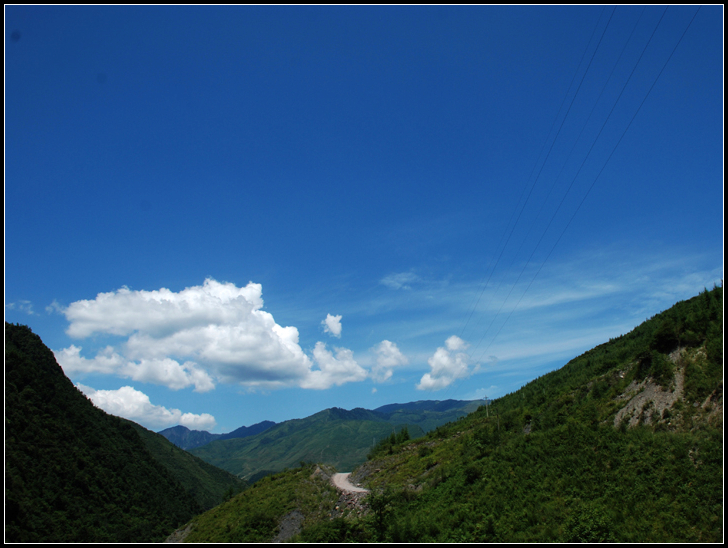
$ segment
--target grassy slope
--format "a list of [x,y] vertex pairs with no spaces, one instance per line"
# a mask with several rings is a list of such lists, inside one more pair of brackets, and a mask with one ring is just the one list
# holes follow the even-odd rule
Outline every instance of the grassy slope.
[[241,494],[211,510],[197,517],[189,524],[191,531],[185,539],[186,542],[263,542],[272,540],[283,517],[295,511],[302,513],[304,526],[327,519],[338,498],[338,494],[327,479],[333,470],[312,465],[306,465],[301,467],[265,477]]
[[471,402],[457,402],[457,405],[440,411],[436,405],[433,409],[415,410],[402,409],[393,411],[388,414],[388,420],[392,423],[399,424],[418,425],[424,432],[428,432],[446,423],[451,422],[476,410],[483,403],[480,401],[473,401]]

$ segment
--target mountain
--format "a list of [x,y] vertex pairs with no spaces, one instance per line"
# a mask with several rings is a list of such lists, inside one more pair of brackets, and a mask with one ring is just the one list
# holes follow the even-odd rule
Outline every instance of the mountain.
[[[388,436],[395,430],[401,430],[405,425],[389,423],[385,416],[376,412],[359,408],[349,411],[338,408],[330,408],[303,419],[296,419],[282,422],[259,434],[250,437],[225,440],[216,440],[204,446],[192,449],[191,453],[212,464],[250,481],[267,474],[296,466],[303,462],[322,462],[344,469],[350,469],[366,460],[366,456],[374,442]],[[412,437],[423,435],[423,430],[418,425],[409,425],[408,430]]]
[[439,426],[456,420],[478,409],[484,402],[480,400],[471,401],[451,400],[433,401],[428,400],[399,404],[391,404],[376,408],[375,412],[383,414],[389,423],[402,424],[413,424],[419,426],[424,432],[428,432]]
[[150,454],[170,472],[183,486],[187,492],[193,495],[202,508],[206,510],[220,504],[225,498],[246,488],[248,484],[236,476],[209,464],[188,452],[177,447],[160,434],[151,431],[133,422],[122,419],[135,429],[141,438]]
[[275,425],[273,421],[264,421],[248,427],[243,426],[229,433],[223,434],[214,434],[204,431],[190,430],[185,427],[180,425],[163,430],[158,433],[163,436],[178,447],[187,450],[202,446],[215,440],[219,440],[248,437],[262,432]]
[[187,450],[204,445],[219,438],[220,434],[212,434],[205,431],[191,430],[183,426],[179,425],[157,432],[179,448]]
[[343,469],[351,469],[364,462],[369,451],[376,442],[406,427],[409,437],[419,437],[431,429],[461,417],[476,409],[483,402],[447,400],[443,402],[425,401],[384,406],[375,410],[330,408],[303,419],[296,419],[277,424],[260,434],[244,438],[224,440],[219,439],[191,450],[193,454],[212,464],[250,481],[269,473],[296,466],[301,462],[321,462]]
[[636,542],[723,542],[723,287],[714,287],[653,317],[626,334],[593,348],[565,365],[453,423],[443,425],[414,440],[384,438],[370,451],[368,461],[352,472],[352,479],[370,489],[364,514],[333,497],[319,481],[331,472],[309,465],[281,472],[254,484],[255,496],[241,495],[191,520],[191,541],[269,541],[282,535],[294,520],[300,531],[288,540],[308,542]]
[[259,423],[257,423],[248,427],[242,426],[235,430],[229,433],[220,435],[219,439],[224,440],[226,439],[243,438],[258,434],[276,425],[276,422],[266,420]]
[[[29,327],[5,323],[5,541],[10,542],[147,542],[162,540],[179,525],[204,509],[223,500],[218,494],[221,489],[240,491],[240,481],[184,453],[162,438],[151,440],[156,435],[128,421],[108,414],[97,408],[67,379],[52,352]],[[154,451],[168,454],[164,459],[153,457]],[[199,478],[206,475],[208,485],[204,488]],[[188,481],[187,475],[198,475],[198,480]],[[158,449],[150,452],[151,445],[156,445]]]
[[424,412],[429,411],[444,412],[461,408],[474,402],[449,399],[444,401],[436,400],[422,400],[414,402],[404,403],[397,403],[385,405],[375,409],[376,412],[388,414],[398,411],[405,411]]

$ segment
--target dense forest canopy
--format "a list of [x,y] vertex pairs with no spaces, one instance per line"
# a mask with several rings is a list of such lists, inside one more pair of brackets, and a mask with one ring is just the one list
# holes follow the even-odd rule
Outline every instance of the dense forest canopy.
[[133,424],[96,408],[72,383],[64,374],[53,354],[28,327],[5,323],[5,540],[9,542],[145,542],[162,540],[177,526],[205,508],[161,462],[153,457]]

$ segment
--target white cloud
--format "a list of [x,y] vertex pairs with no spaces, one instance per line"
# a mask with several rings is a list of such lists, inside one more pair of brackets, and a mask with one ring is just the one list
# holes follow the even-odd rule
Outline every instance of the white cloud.
[[57,313],[62,313],[64,312],[64,308],[59,304],[57,300],[54,299],[51,304],[45,307],[45,309],[48,314]]
[[111,414],[125,418],[154,429],[164,428],[180,424],[190,429],[209,430],[215,426],[216,422],[213,416],[206,413],[200,414],[184,413],[177,409],[169,409],[151,403],[147,395],[129,386],[124,386],[117,390],[96,390],[91,387],[76,383],[76,386],[98,407]]
[[122,371],[122,376],[128,376],[134,380],[167,386],[174,391],[191,385],[195,385],[195,392],[206,392],[215,388],[211,378],[205,371],[200,369],[192,362],[186,362],[182,365],[170,358],[162,359],[142,359],[139,363],[129,362]]
[[92,373],[113,374],[125,366],[125,362],[124,358],[114,351],[113,347],[109,346],[97,353],[97,356],[93,359],[84,358],[80,354],[82,347],[71,345],[70,347],[60,350],[53,351],[57,361],[67,375],[82,373]]
[[328,313],[326,319],[321,322],[324,327],[324,332],[330,333],[334,337],[340,338],[342,329],[341,321],[342,315],[334,316]]
[[299,384],[304,388],[323,389],[349,382],[363,381],[368,375],[367,371],[357,364],[353,357],[353,351],[343,348],[335,348],[336,356],[326,348],[325,343],[317,342],[313,352],[314,358],[320,369],[310,371],[306,379]]
[[25,313],[29,315],[37,315],[33,310],[33,305],[31,301],[25,300],[20,300],[16,303],[9,303],[5,304],[5,308],[11,310],[17,310]]
[[84,358],[80,354],[82,347],[71,346],[54,352],[57,361],[67,375],[92,373],[111,374],[143,382],[147,382],[166,386],[173,390],[178,390],[194,384],[196,392],[205,392],[214,388],[214,383],[207,373],[191,362],[187,362],[181,365],[176,361],[168,358],[160,359],[141,359],[139,363],[129,361],[114,351],[113,347],[108,346],[97,354],[95,358],[91,359]]
[[472,370],[470,368],[470,357],[467,353],[463,352],[469,345],[457,336],[453,335],[447,339],[445,347],[439,347],[428,360],[431,370],[422,377],[416,388],[420,390],[439,390],[448,386],[457,379],[467,377],[476,371],[477,367]]
[[411,284],[420,280],[419,276],[411,272],[399,273],[391,274],[380,280],[380,283],[392,289],[403,289],[407,290],[411,289]]
[[[84,338],[99,333],[126,337],[125,342],[117,347],[108,347],[91,360],[80,356],[81,348],[74,345],[56,352],[57,359],[67,373],[104,373],[164,385],[174,390],[193,385],[200,393],[214,388],[215,382],[227,382],[269,389],[295,385],[307,388],[323,388],[363,379],[367,373],[354,361],[350,350],[338,349],[336,358],[319,342],[311,358],[300,348],[298,328],[278,325],[271,314],[263,310],[262,285],[251,282],[241,288],[207,278],[202,286],[189,287],[177,293],[164,288],[156,291],[133,291],[125,287],[114,292],[98,294],[96,299],[74,302],[62,311],[70,323],[67,332],[71,337]],[[341,317],[328,314],[324,322],[328,332],[337,337],[341,335]]]
[[383,340],[379,345],[372,349],[376,356],[376,365],[372,368],[371,375],[376,382],[381,382],[385,381],[391,377],[393,373],[392,369],[395,367],[405,365],[409,363],[408,358],[401,353],[396,344],[387,340]]
[[239,289],[233,283],[220,283],[208,277],[202,286],[194,286],[175,293],[165,288],[152,291],[133,291],[125,287],[113,292],[98,294],[95,300],[85,300],[74,302],[64,310],[65,316],[71,323],[67,331],[68,335],[75,338],[85,338],[94,333],[105,333],[123,336],[136,332],[146,332],[155,337],[162,337],[170,333],[204,325],[228,324],[248,320],[255,312],[259,312],[263,305],[261,285],[251,282]]

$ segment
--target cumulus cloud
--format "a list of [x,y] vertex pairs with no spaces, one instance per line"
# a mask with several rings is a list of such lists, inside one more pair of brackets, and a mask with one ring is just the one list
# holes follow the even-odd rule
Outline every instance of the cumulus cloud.
[[334,337],[340,338],[342,329],[341,321],[342,315],[334,316],[328,313],[326,319],[321,322],[324,327],[324,332],[330,333]]
[[371,371],[371,378],[377,382],[383,382],[392,377],[393,372],[393,368],[408,364],[409,362],[406,356],[401,353],[396,344],[387,340],[383,340],[380,344],[372,349],[376,356],[376,364]]
[[142,359],[138,362],[130,361],[121,356],[109,345],[92,359],[83,358],[80,354],[82,347],[72,346],[54,352],[57,361],[67,375],[92,373],[111,374],[139,381],[162,385],[174,390],[178,390],[193,385],[196,392],[205,392],[214,388],[214,382],[207,373],[192,362],[186,362],[182,365],[170,358],[158,359]]
[[457,379],[467,377],[476,371],[477,367],[470,370],[470,357],[465,351],[469,345],[457,336],[453,335],[446,340],[445,347],[439,347],[428,361],[431,370],[422,377],[416,388],[420,390],[439,390],[448,386]]
[[[262,285],[251,282],[242,288],[208,278],[203,284],[175,292],[164,288],[153,291],[135,291],[125,287],[113,292],[97,294],[96,299],[73,302],[62,311],[70,323],[66,333],[75,338],[85,338],[95,334],[106,334],[126,337],[124,343],[116,347],[107,347],[90,360],[81,356],[81,348],[75,345],[55,352],[59,362],[67,373],[105,373],[163,385],[175,390],[194,385],[197,392],[213,389],[216,381],[269,389],[295,385],[307,388],[323,388],[363,379],[367,374],[354,360],[351,351],[337,348],[336,358],[318,342],[311,359],[300,347],[298,328],[278,325],[271,314],[263,310]],[[327,331],[338,338],[341,333],[341,317],[328,314],[324,323]]]
[[114,374],[126,364],[124,358],[114,351],[113,347],[109,346],[97,353],[96,357],[92,359],[83,358],[80,354],[82,348],[72,345],[70,347],[60,350],[53,351],[57,361],[67,375],[89,373]]
[[162,406],[152,404],[148,396],[130,386],[124,386],[117,390],[97,390],[81,384],[75,385],[99,408],[113,415],[122,417],[155,429],[170,427],[178,424],[191,429],[204,430],[211,430],[217,423],[212,415],[204,413],[200,414],[184,413],[177,409],[168,409]]
[[320,369],[310,371],[307,378],[299,385],[304,388],[323,389],[349,382],[363,381],[369,374],[354,360],[352,351],[344,348],[334,348],[336,356],[326,348],[326,343],[317,342],[313,352],[314,358]]
[[166,288],[150,291],[133,291],[126,287],[107,293],[99,293],[95,300],[83,300],[72,303],[63,311],[70,324],[66,334],[75,338],[85,338],[97,332],[123,336],[136,332],[148,333],[156,337],[162,337],[167,334],[204,325],[228,324],[248,320],[254,312],[259,312],[263,305],[261,285],[251,282],[241,289],[230,283],[220,283],[208,277],[202,286],[194,286],[175,293]]

